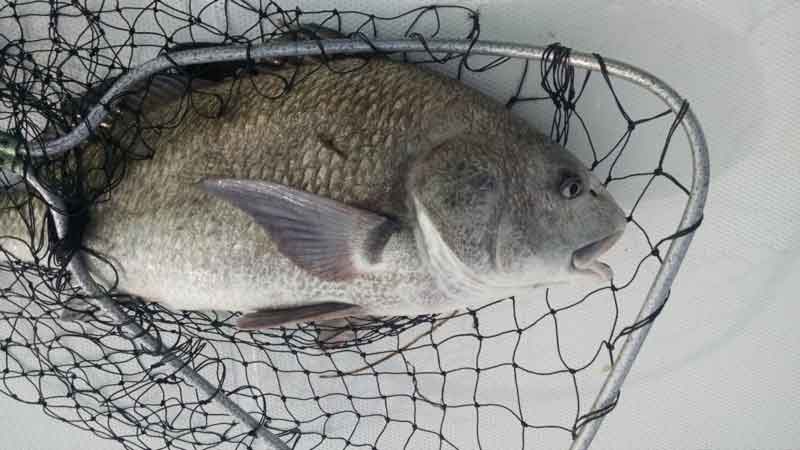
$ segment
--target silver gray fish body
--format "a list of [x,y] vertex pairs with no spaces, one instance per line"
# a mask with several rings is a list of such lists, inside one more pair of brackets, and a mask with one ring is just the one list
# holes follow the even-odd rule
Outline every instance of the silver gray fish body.
[[[617,241],[626,224],[624,214],[602,184],[573,155],[505,110],[500,104],[458,82],[411,65],[376,59],[357,71],[339,75],[323,69],[312,72],[289,93],[273,101],[260,94],[277,94],[283,86],[274,76],[257,75],[233,85],[227,80],[203,90],[231,98],[221,118],[206,117],[201,111],[215,109],[218,99],[210,95],[193,95],[185,119],[164,129],[146,131],[143,138],[157,151],[152,161],[131,164],[125,177],[108,200],[94,207],[84,244],[119,262],[119,290],[178,309],[245,311],[241,326],[256,328],[297,320],[370,315],[410,315],[448,311],[513,295],[527,289],[589,277],[609,277],[610,269],[595,259]],[[145,115],[151,123],[168,123],[185,99],[163,105],[151,104]],[[112,278],[101,264],[94,267],[101,279]]]

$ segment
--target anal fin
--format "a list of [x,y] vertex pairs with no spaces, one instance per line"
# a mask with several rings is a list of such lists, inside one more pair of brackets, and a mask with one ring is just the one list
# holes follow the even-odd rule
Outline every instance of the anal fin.
[[363,311],[361,307],[351,304],[340,302],[322,302],[300,306],[287,308],[269,308],[247,313],[238,319],[237,324],[238,328],[251,330],[271,328],[303,322],[332,320],[357,315]]

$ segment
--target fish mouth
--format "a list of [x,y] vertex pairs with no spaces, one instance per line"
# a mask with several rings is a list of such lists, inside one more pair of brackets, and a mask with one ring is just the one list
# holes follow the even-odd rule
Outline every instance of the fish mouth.
[[597,259],[613,247],[623,234],[623,231],[617,231],[605,237],[590,243],[580,248],[573,253],[572,260],[572,267],[575,271],[598,276],[605,280],[610,280],[613,275],[612,269],[606,264]]

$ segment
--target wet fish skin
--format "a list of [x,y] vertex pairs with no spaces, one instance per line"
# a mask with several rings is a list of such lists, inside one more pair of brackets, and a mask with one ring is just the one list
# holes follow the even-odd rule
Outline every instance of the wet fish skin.
[[[407,65],[380,59],[348,74],[333,74],[326,70],[310,73],[291,93],[272,101],[254,93],[278,94],[283,85],[273,76],[258,75],[238,83],[228,108],[219,119],[199,114],[219,107],[216,96],[194,94],[185,119],[172,128],[146,131],[142,138],[157,150],[151,162],[130,165],[129,172],[108,201],[95,207],[85,244],[122,262],[120,286],[123,290],[178,309],[251,311],[268,308],[281,309],[322,302],[357,304],[364,314],[385,315],[439,312],[478,302],[494,300],[526,287],[562,282],[587,274],[573,267],[573,254],[584,246],[619,234],[624,228],[624,215],[599,181],[575,158],[489,98],[451,79]],[[279,252],[273,239],[247,213],[200,187],[208,179],[261,180],[316,195],[391,219],[400,226],[388,239],[378,265],[350,280],[326,280],[309,273]],[[187,105],[186,99],[146,110],[146,118],[157,124],[174,115],[177,104]],[[563,197],[562,187],[570,178],[579,180],[584,192],[574,200]],[[224,82],[204,91],[229,96],[232,84]],[[339,64],[363,64],[360,60],[341,60]],[[111,274],[96,265],[95,270],[109,279]]]
[[[221,119],[207,119],[191,112],[179,126],[165,131],[158,137],[147,137],[158,150],[151,162],[134,166],[111,200],[99,206],[94,226],[87,231],[88,244],[125,262],[127,278],[120,285],[146,298],[161,299],[177,309],[197,309],[197,287],[213,293],[216,300],[201,308],[247,310],[265,306],[282,307],[303,304],[311,299],[344,301],[357,304],[374,303],[376,308],[392,313],[406,311],[408,294],[435,304],[441,298],[414,251],[405,185],[411,155],[480,123],[489,128],[501,129],[505,122],[489,112],[505,113],[494,104],[443,77],[397,63],[373,61],[364,68],[339,76],[321,70],[305,79],[290,95],[272,102],[255,95],[241,94]],[[345,284],[312,278],[277,253],[270,237],[244,213],[191,186],[209,178],[269,180],[397,219],[408,227],[391,240],[385,261],[392,261],[392,273],[371,274]],[[208,95],[193,99],[194,109],[213,108],[215,100]],[[273,77],[258,77],[268,93],[276,93],[281,86]],[[227,94],[227,84],[212,91]],[[463,103],[464,107],[453,109],[446,106]],[[141,275],[131,277],[134,266]]]

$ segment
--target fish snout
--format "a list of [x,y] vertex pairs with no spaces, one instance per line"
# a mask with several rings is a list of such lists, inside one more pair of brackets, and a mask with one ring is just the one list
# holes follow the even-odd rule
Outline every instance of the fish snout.
[[574,251],[572,256],[571,265],[572,270],[581,274],[591,275],[596,276],[603,280],[608,281],[613,277],[613,270],[605,263],[599,261],[599,257],[609,251],[619,240],[622,236],[624,232],[623,228],[601,238],[586,244]]
[[590,174],[590,187],[592,196],[596,198],[602,218],[601,223],[605,223],[610,231],[606,237],[608,237],[617,233],[622,234],[627,226],[628,222],[628,216],[612,195],[604,184],[594,174]]

